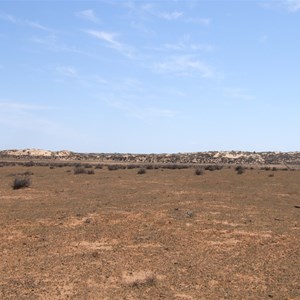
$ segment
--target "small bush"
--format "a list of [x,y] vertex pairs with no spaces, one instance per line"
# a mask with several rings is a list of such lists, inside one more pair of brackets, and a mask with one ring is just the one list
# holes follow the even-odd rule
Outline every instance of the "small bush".
[[120,169],[119,168],[119,166],[117,165],[108,165],[107,167],[109,171],[112,171]]
[[220,165],[207,165],[206,167],[205,165],[205,170],[211,171],[220,170],[224,167]]
[[26,170],[28,171],[26,171],[21,175],[27,176],[34,175],[34,173],[30,171]]
[[145,174],[146,173],[146,169],[142,168],[138,170],[137,174]]
[[74,169],[74,174],[85,174],[86,172],[85,168],[81,166],[76,166]]
[[95,166],[95,169],[102,169],[103,167],[103,166],[99,164]]
[[195,175],[203,175],[204,173],[204,172],[203,168],[196,168],[195,171]]
[[28,188],[31,184],[31,180],[29,176],[25,176],[21,177],[16,177],[14,180],[12,185],[13,189],[15,189]]
[[235,170],[238,172],[236,173],[240,175],[243,174],[245,172],[245,168],[243,166],[239,165],[240,166],[236,166]]
[[30,167],[34,166],[34,162],[33,161],[30,161],[23,164],[25,165],[23,166]]
[[91,170],[89,170],[85,173],[90,174],[95,174],[95,172],[92,168]]
[[148,170],[154,169],[153,168],[155,167],[151,164],[149,164],[144,167]]
[[137,168],[137,165],[133,164],[129,164],[128,166],[127,164],[127,169],[133,169]]

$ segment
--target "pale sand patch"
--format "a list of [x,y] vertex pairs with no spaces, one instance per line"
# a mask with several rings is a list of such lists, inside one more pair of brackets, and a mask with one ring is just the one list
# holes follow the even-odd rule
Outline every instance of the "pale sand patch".
[[267,231],[259,233],[250,232],[246,231],[234,231],[230,234],[233,235],[238,235],[254,237],[270,238],[272,237],[271,233],[272,233],[271,231]]
[[154,276],[153,272],[149,271],[136,271],[132,272],[128,271],[123,271],[122,274],[122,278],[124,283],[135,286],[146,285],[151,285],[155,284],[156,277]]
[[235,244],[242,242],[240,241],[232,238],[230,239],[229,239],[221,241],[206,241],[206,243],[208,243],[210,245],[226,245],[224,246],[229,245],[227,246],[237,245]]
[[174,295],[176,300],[176,298],[185,299],[189,299],[191,300],[196,299],[191,296],[184,294],[180,294],[178,293]]
[[140,243],[142,244],[132,245],[124,246],[127,248],[133,249],[140,248],[159,248],[163,247],[159,244],[149,243]]
[[226,221],[222,221],[214,220],[211,222],[214,224],[218,224],[230,226],[234,227],[243,226],[243,224],[234,223]]
[[94,250],[92,251],[99,250],[109,251],[113,250],[113,246],[118,244],[118,242],[116,239],[113,239],[109,240],[109,242],[106,240],[102,240],[93,242],[87,241],[74,242],[70,245],[76,248],[83,248],[89,250]]

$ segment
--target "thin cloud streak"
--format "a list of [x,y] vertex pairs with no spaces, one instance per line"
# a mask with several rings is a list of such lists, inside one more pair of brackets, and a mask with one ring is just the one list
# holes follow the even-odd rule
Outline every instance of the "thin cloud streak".
[[162,13],[158,14],[161,18],[169,21],[174,20],[176,20],[182,17],[183,15],[183,13],[182,12],[174,11],[175,12],[167,13]]
[[93,30],[82,30],[88,35],[98,39],[104,41],[108,47],[113,49],[117,51],[127,57],[132,58],[134,57],[134,50],[133,48],[121,43],[115,38],[120,35],[114,32],[101,31]]
[[70,66],[59,66],[55,68],[55,70],[58,74],[63,76],[66,77],[76,78],[78,76],[78,72],[77,71],[74,67]]
[[49,32],[53,32],[53,30],[47,27],[42,25],[38,22],[28,21],[26,21],[26,25],[27,24],[32,27],[38,29]]
[[277,9],[281,10],[282,9],[287,11],[291,13],[296,13],[300,11],[300,0],[282,0],[280,1],[275,1],[271,2],[271,1],[261,3],[261,6],[268,9]]
[[15,17],[9,14],[7,14],[3,13],[5,14],[0,14],[0,20],[8,21],[9,22],[13,23],[17,23],[17,21]]
[[286,5],[289,11],[293,12],[297,12],[300,11],[300,0],[287,0],[286,3]]
[[74,46],[70,46],[65,44],[60,43],[56,35],[52,34],[50,35],[42,38],[38,37],[31,37],[30,41],[43,46],[47,48],[48,50],[59,53],[73,53],[82,55],[90,57],[97,58],[97,56],[85,51],[81,50]]
[[177,56],[174,56],[170,58],[163,62],[157,63],[154,65],[154,69],[158,72],[165,73],[169,73],[182,76],[189,75],[199,74],[205,78],[210,78],[214,77],[214,70],[210,66],[194,57],[189,55],[181,55]]
[[143,121],[146,121],[150,119],[159,118],[173,118],[177,116],[178,116],[178,112],[173,110],[157,108],[158,107],[139,107],[133,104],[133,103],[121,101],[111,101],[109,100],[105,102],[112,107],[119,110],[124,111],[128,113],[132,116]]
[[209,44],[195,44],[191,43],[179,42],[180,43],[176,43],[172,44],[168,43],[164,45],[164,48],[168,50],[183,51],[198,51],[213,52],[215,49],[215,47]]
[[77,13],[76,16],[82,19],[83,19],[96,23],[100,20],[96,17],[96,16],[93,10],[91,9],[86,9],[88,10],[84,10]]
[[240,88],[226,88],[224,91],[224,95],[227,99],[228,98],[234,99],[247,101],[254,100],[255,98],[255,97],[251,95],[247,92],[247,90]]
[[6,101],[2,101],[1,103],[0,101],[0,108],[11,110],[23,110],[21,111],[28,110],[34,110],[32,111],[41,110],[51,110],[55,109],[54,107],[44,106],[28,104],[21,103],[15,102]]
[[189,23],[199,24],[200,25],[209,26],[211,23],[211,19],[209,18],[186,18],[185,21]]

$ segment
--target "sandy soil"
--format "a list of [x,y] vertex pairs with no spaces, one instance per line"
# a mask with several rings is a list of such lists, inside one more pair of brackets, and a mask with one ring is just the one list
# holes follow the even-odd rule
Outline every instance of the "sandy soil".
[[11,184],[15,174],[29,170],[23,167],[2,167],[0,174],[0,299],[300,299],[300,238],[299,225],[300,209],[294,206],[300,205],[300,171],[281,171],[277,172],[250,170],[239,176],[232,169],[209,172],[197,177],[192,170],[149,170],[143,175],[138,175],[136,170],[96,170],[94,175],[74,175],[72,168],[31,167],[32,187],[13,191]]

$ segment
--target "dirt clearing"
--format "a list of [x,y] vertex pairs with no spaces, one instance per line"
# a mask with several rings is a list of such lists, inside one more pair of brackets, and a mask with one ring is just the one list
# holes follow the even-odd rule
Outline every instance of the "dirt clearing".
[[[175,170],[147,170],[145,174],[138,175],[136,169],[110,171],[105,168],[95,170],[95,174],[73,174],[73,168],[67,167],[50,169],[46,167],[1,167],[0,172],[0,299],[7,299],[300,299],[300,233],[299,228],[300,206],[300,171],[277,171],[247,170],[243,175],[237,175],[233,168],[209,172],[197,177],[193,169]],[[11,185],[15,174],[23,173],[28,170],[34,173],[30,177],[33,184],[28,188],[13,190]]]

